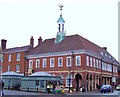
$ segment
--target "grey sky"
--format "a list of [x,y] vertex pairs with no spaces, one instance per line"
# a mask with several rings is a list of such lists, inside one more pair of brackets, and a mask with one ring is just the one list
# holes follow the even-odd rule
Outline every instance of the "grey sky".
[[37,45],[37,40],[39,36],[42,36],[43,40],[45,39],[52,38],[56,37],[56,34],[58,30],[57,21],[59,17],[60,12],[59,9],[58,4],[62,3],[64,5],[63,10],[63,17],[65,21],[65,25],[66,35],[69,35],[78,34],[84,37],[98,45],[102,47],[106,46],[108,48],[108,52],[112,54],[117,60],[118,58],[118,1],[120,0],[0,0],[0,39],[7,39],[7,48],[8,48],[27,45],[29,44],[29,39],[32,35],[33,36],[35,41],[35,45]]

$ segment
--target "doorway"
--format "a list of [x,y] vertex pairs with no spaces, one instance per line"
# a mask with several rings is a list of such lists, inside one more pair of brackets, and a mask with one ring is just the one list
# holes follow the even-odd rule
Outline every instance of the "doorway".
[[76,83],[76,91],[79,91],[80,89],[82,79],[82,75],[78,73],[75,75]]

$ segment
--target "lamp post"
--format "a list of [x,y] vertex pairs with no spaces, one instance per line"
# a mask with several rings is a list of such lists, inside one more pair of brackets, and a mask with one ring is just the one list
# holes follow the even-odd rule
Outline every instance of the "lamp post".
[[69,72],[69,79],[68,77],[69,83],[69,88],[68,92],[70,92],[70,88],[71,82],[71,74],[70,76],[71,72],[71,67],[68,68]]
[[102,65],[103,56],[101,59],[101,81],[100,85],[102,85],[102,68],[103,70]]
[[113,75],[114,71],[113,69],[115,68],[113,68],[114,64],[114,59],[113,57],[112,68],[112,85],[114,90],[114,83],[115,81],[114,74]]

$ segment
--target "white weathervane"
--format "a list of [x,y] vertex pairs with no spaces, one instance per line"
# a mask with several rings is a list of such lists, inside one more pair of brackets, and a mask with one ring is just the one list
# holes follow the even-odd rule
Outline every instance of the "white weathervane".
[[62,12],[63,4],[60,4],[58,5],[60,9],[60,15],[62,18]]
[[60,10],[62,10],[63,6],[63,4],[59,4]]

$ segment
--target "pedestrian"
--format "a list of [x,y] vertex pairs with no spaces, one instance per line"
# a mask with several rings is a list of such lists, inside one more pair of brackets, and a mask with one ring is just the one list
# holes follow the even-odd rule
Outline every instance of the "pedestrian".
[[4,89],[3,91],[4,87],[4,83],[2,79],[2,96],[4,96]]
[[3,80],[0,80],[0,87],[1,95],[4,96],[4,92],[3,87],[4,89],[4,84]]
[[53,84],[53,95],[55,92],[55,88],[56,88],[55,84]]

